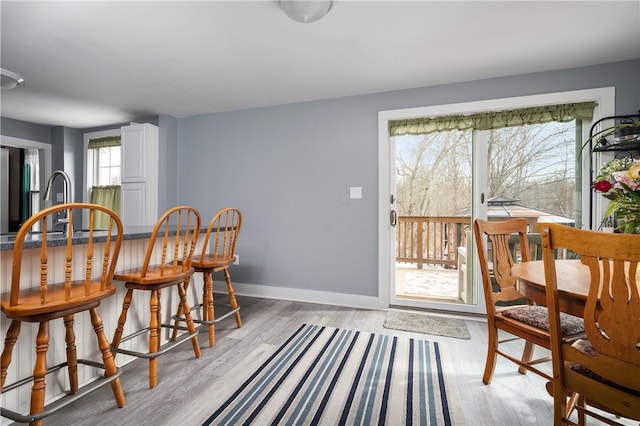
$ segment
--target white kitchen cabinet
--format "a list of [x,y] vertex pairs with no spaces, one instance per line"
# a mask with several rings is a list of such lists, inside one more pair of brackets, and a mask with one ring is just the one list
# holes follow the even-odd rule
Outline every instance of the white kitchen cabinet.
[[122,197],[121,216],[124,226],[151,226],[156,223],[158,216],[158,171],[159,139],[157,126],[146,123],[144,124],[132,124],[121,128],[121,181]]
[[146,184],[141,182],[122,184],[121,202],[122,204],[121,216],[124,226],[137,226],[154,225],[155,219],[152,223],[148,223],[147,217],[148,213],[146,207],[148,198],[146,188]]

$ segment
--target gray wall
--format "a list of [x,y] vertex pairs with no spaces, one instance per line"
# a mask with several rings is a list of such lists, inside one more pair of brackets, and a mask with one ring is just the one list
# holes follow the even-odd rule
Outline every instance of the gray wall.
[[4,117],[0,117],[0,134],[7,136],[51,144],[51,137],[52,127],[49,126],[25,122]]
[[159,182],[158,205],[159,215],[169,208],[178,204],[177,171],[177,154],[178,150],[177,139],[177,118],[166,115],[160,115],[158,120],[159,132]]
[[[333,292],[364,296],[378,296],[377,180],[378,176],[378,111],[611,86],[616,86],[616,111],[620,114],[636,113],[640,107],[640,60],[577,69],[546,72],[400,91],[191,117],[178,119],[178,203],[195,205],[206,219],[225,206],[236,206],[243,211],[244,223],[237,249],[241,262],[233,271],[233,280],[241,283]],[[349,186],[363,186],[363,199],[349,200]]]

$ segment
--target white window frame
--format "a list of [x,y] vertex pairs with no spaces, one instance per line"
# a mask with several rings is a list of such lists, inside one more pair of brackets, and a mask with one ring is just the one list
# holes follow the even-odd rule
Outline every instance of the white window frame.
[[[89,170],[88,163],[88,145],[90,140],[99,138],[108,137],[121,136],[121,129],[116,129],[85,133],[83,136],[84,141],[83,148],[83,162],[84,166],[83,181],[83,200],[86,204],[90,202],[90,193],[88,171]],[[88,228],[88,216],[83,219],[83,227]]]
[[85,168],[85,172],[83,178],[83,202],[90,202],[90,192],[88,171],[89,169],[88,158],[89,160],[88,151],[88,145],[90,140],[99,138],[108,137],[121,136],[121,132],[120,129],[115,129],[109,130],[95,132],[85,133],[84,135],[83,156]]
[[[119,173],[116,175],[121,182],[122,176],[121,167],[121,158],[120,145],[108,147],[88,149],[87,152],[87,174],[87,187],[120,185],[122,182],[114,183],[111,180],[114,169],[118,168]],[[109,181],[104,181],[101,180],[102,171],[108,170],[109,172]],[[109,154],[108,164],[102,165],[107,153]],[[115,157],[120,163],[115,166],[113,163]],[[117,155],[114,155],[114,151],[117,151]]]

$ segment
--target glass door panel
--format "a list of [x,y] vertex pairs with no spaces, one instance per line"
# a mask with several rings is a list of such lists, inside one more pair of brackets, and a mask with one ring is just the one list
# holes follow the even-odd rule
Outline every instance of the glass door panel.
[[396,208],[398,217],[395,229],[395,288],[391,296],[391,303],[395,305],[433,308],[439,305],[461,305],[477,303],[477,291],[473,289],[470,266],[466,263],[471,244],[472,194],[472,131],[447,131],[421,135],[408,135],[393,137],[392,144],[395,148],[395,182]]
[[581,216],[580,207],[581,203],[578,173],[576,169],[576,128],[575,121],[567,123],[552,123],[496,129],[488,131],[488,144],[487,161],[488,169],[487,212],[488,220],[502,220],[523,217],[529,220],[529,233],[537,234],[537,223],[542,222],[558,222],[574,226]]

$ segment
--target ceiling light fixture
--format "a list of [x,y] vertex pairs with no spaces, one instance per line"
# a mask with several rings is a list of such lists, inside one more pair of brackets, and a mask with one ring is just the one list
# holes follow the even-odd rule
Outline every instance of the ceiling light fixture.
[[305,23],[312,23],[324,17],[330,10],[333,4],[333,0],[276,0],[277,4],[284,13],[292,19],[298,22]]
[[23,77],[13,72],[0,68],[0,87],[3,89],[12,89],[23,83],[24,81]]

